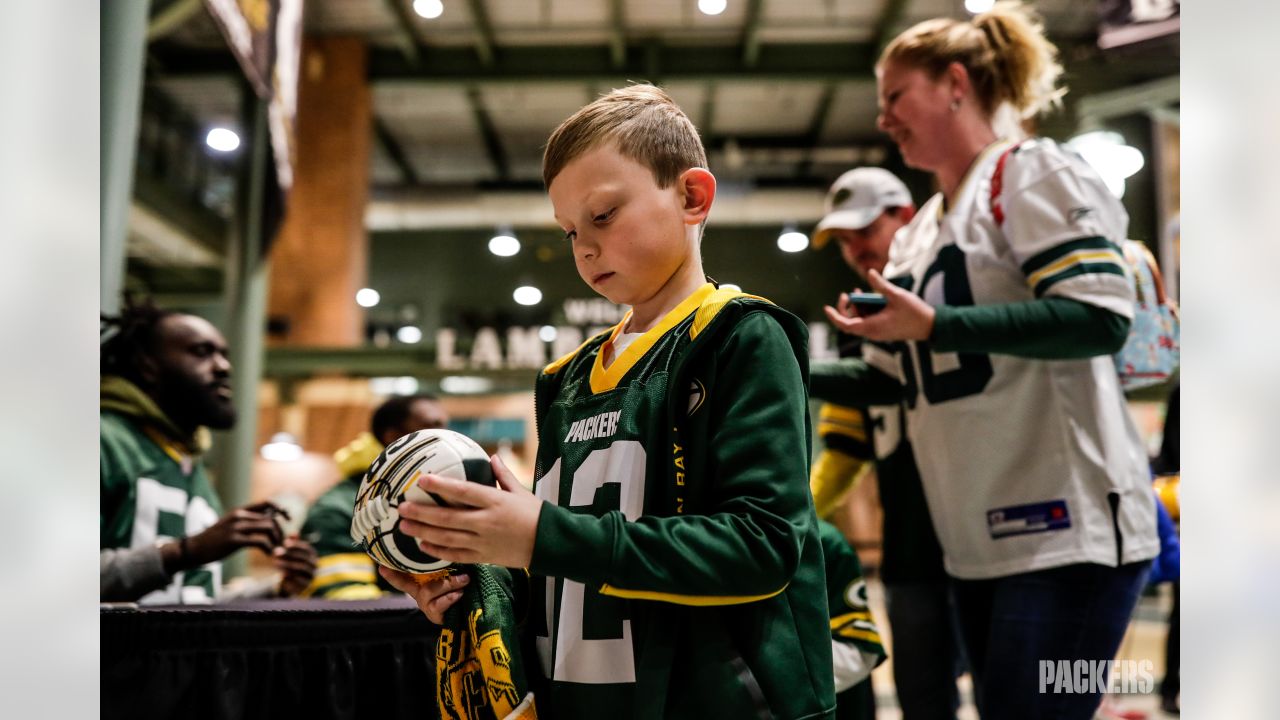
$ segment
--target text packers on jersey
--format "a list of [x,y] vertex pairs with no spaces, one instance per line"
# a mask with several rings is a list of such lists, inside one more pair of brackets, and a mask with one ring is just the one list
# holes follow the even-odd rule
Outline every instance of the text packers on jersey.
[[609,411],[581,420],[573,422],[563,442],[577,442],[600,438],[610,437],[616,432],[621,411]]

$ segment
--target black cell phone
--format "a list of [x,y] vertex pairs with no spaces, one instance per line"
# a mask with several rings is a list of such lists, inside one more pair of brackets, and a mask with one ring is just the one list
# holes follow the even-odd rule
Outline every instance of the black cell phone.
[[881,294],[877,293],[851,293],[846,294],[848,301],[853,304],[861,316],[870,315],[880,311],[886,306],[887,302],[886,298]]

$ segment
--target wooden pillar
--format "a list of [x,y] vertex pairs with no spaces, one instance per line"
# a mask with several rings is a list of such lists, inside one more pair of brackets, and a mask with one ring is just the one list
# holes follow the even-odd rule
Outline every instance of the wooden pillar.
[[296,167],[285,220],[270,255],[272,259],[268,313],[272,320],[284,320],[288,332],[271,337],[269,345],[343,347],[361,344],[363,336],[364,312],[355,302],[355,294],[367,281],[368,243],[363,221],[369,190],[369,161],[372,115],[371,95],[366,78],[367,49],[364,40],[350,37],[306,37],[303,44],[296,124]]

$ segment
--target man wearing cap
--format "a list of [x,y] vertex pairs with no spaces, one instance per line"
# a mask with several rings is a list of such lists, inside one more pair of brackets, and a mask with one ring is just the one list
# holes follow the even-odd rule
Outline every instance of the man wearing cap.
[[[881,568],[891,633],[894,680],[904,720],[955,717],[960,702],[955,682],[959,650],[941,549],[930,518],[905,425],[906,414],[899,405],[850,408],[827,402],[821,410],[817,429],[824,445],[812,468],[811,485],[819,517],[830,515],[873,458],[883,513],[883,550]],[[882,273],[891,256],[904,258],[910,249],[894,244],[895,233],[913,219],[916,209],[907,187],[893,174],[881,168],[865,167],[844,172],[828,190],[824,215],[814,232],[814,247],[819,250],[834,239],[846,264],[865,280],[870,269]],[[811,371],[811,397],[823,400],[841,396],[837,388],[843,376],[841,361],[814,361]],[[842,334],[839,349],[841,358],[861,357],[861,338]]]

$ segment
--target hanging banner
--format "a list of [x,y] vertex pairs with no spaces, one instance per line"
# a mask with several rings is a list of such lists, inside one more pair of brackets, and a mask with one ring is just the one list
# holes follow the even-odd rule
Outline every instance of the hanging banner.
[[303,0],[203,0],[256,95],[269,103],[269,127],[277,181],[281,190],[287,192],[292,183],[295,152],[294,127],[297,105],[298,70],[300,58]]
[[293,169],[296,159],[296,143],[295,122],[297,114],[302,35],[303,0],[278,0],[279,9],[275,23],[276,51],[272,81],[273,91],[269,107],[269,126],[279,185],[286,194],[293,183]]
[[269,100],[272,94],[271,79],[274,60],[274,26],[279,4],[277,0],[205,0],[205,4],[221,31],[232,53],[237,60],[257,95],[264,100]]

